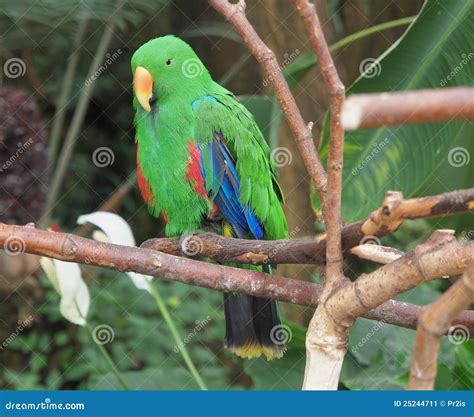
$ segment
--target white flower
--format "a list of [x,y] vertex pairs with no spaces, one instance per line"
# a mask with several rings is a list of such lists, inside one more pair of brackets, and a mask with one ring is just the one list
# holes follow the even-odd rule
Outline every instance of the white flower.
[[42,257],[40,261],[42,268],[56,290],[61,295],[60,306],[60,312],[66,319],[75,324],[83,326],[86,322],[86,318],[90,307],[90,297],[88,289],[82,278],[80,269],[78,264],[65,262],[44,257]]
[[[103,233],[99,231],[95,231],[93,235],[93,239],[103,242],[107,242],[127,246],[137,246],[131,229],[127,222],[123,218],[116,214],[108,212],[99,211],[80,216],[77,221],[78,224],[90,223],[101,229]],[[150,292],[150,283],[153,277],[133,272],[127,272],[133,283],[137,288]]]

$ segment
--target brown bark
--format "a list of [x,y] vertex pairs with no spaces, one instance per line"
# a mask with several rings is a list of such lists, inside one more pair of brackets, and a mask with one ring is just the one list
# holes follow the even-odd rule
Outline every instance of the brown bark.
[[394,93],[359,94],[349,97],[344,106],[342,117],[344,128],[351,130],[412,123],[420,123],[459,120],[474,120],[474,88],[462,87],[422,90]]
[[[286,65],[311,50],[311,45],[307,38],[303,21],[294,10],[290,2],[278,0],[265,0],[256,2],[248,12],[251,20],[266,43],[274,52],[282,67]],[[286,148],[291,156],[291,163],[279,168],[279,181],[285,197],[284,209],[288,225],[289,233],[292,239],[315,234],[315,214],[311,207],[310,192],[310,179],[287,122],[284,119],[280,131],[278,146]],[[327,108],[327,95],[324,88],[324,83],[317,69],[310,70],[300,85],[296,86],[293,90],[299,108],[305,120],[310,120],[314,122],[313,135],[317,147],[323,117]],[[315,270],[313,266],[293,264],[279,266],[279,273],[285,276],[309,281]],[[326,36],[332,39],[334,35],[329,13],[329,8],[326,0],[317,0],[316,4],[322,20],[327,23],[324,28]]]
[[[425,309],[418,323],[417,330],[417,335],[414,349],[408,389],[419,390],[429,390],[433,389],[437,371],[437,361],[441,338],[451,327],[454,320],[458,317],[462,310],[474,302],[474,262],[466,270],[462,277],[451,287],[434,303]],[[469,329],[461,327],[459,329],[462,337],[467,339],[470,335]]]
[[[196,233],[185,241],[181,238],[155,238],[142,243],[143,247],[150,248],[174,255],[207,257],[222,262],[230,262],[250,264],[322,264],[326,262],[326,234],[310,237],[275,241],[261,240],[248,240],[225,237],[211,233]],[[382,237],[394,231],[406,220],[410,220],[452,215],[474,211],[474,187],[438,195],[404,200],[402,194],[398,192],[388,192],[380,208],[371,213],[367,219],[344,226],[342,230],[342,249],[347,250],[365,243],[368,237]]]
[[[132,271],[165,279],[222,291],[239,292],[312,307],[317,307],[322,290],[321,285],[286,278],[254,271],[222,266],[174,256],[144,248],[129,247],[96,241],[71,234],[39,230],[31,226],[17,226],[0,223],[0,245],[14,256],[24,253],[50,257],[64,261],[79,263],[121,271]],[[390,300],[368,312],[363,317],[413,329],[416,327],[417,318],[421,312],[421,307],[415,305]],[[462,313],[456,322],[468,327],[474,337],[474,311],[467,311]],[[474,242],[462,247],[461,256],[474,258]],[[462,265],[452,265],[451,273],[457,274],[462,269]]]
[[455,239],[451,231],[435,231],[427,242],[417,246],[412,252],[368,274],[364,274],[355,281],[346,283],[333,293],[327,301],[326,306],[334,320],[342,325],[350,326],[356,318],[364,314],[375,307],[387,301],[396,295],[415,287],[427,280],[435,279],[441,276],[453,276],[462,274],[469,263],[474,260],[474,243],[462,245]]

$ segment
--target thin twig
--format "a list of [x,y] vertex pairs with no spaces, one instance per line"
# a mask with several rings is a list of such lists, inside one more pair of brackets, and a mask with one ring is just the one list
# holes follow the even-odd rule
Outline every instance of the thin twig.
[[402,192],[388,191],[384,200],[380,208],[370,214],[361,226],[361,233],[365,236],[383,236],[398,229],[405,220],[412,219],[428,218],[451,215],[474,211],[474,188],[469,188],[445,193],[437,195],[404,200]]
[[327,191],[324,197],[324,202],[322,206],[327,235],[326,240],[326,259],[325,278],[321,303],[316,310],[308,328],[306,336],[307,359],[303,385],[303,389],[337,389],[341,369],[347,347],[347,329],[335,322],[326,311],[325,302],[334,289],[346,280],[343,274],[342,240],[341,233],[341,203],[344,132],[341,122],[341,113],[345,98],[345,88],[339,77],[328,46],[314,5],[307,0],[292,0],[303,20],[314,51],[318,59],[318,63],[329,95],[330,109],[330,123],[329,148],[327,168],[328,174]]
[[417,333],[414,350],[409,382],[408,389],[419,390],[429,390],[433,389],[437,371],[437,360],[440,346],[441,336],[451,329],[452,329],[451,339],[459,337],[462,342],[470,337],[469,330],[465,327],[451,327],[454,320],[458,317],[462,310],[474,302],[474,264],[471,264],[466,270],[462,277],[452,286],[433,304],[426,309],[418,322]]
[[461,87],[433,89],[388,93],[362,94],[350,96],[344,106],[342,114],[343,128],[351,130],[414,123],[420,123],[459,120],[474,120],[474,88]]
[[326,285],[329,293],[333,285],[342,279],[343,272],[342,267],[341,222],[341,195],[344,131],[341,124],[341,111],[345,97],[345,88],[339,77],[321,27],[314,5],[307,0],[292,0],[295,6],[302,17],[314,51],[318,59],[318,63],[329,95],[331,113],[330,122],[330,135],[328,161],[328,188],[325,199],[327,210],[323,212],[327,233],[327,250]]

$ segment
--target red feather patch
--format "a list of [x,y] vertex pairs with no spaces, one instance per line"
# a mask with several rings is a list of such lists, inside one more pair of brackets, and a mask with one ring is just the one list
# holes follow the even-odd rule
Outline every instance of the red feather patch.
[[193,183],[196,193],[201,196],[205,197],[209,204],[210,208],[210,212],[208,216],[211,220],[217,213],[218,209],[217,205],[212,203],[208,197],[205,186],[204,179],[202,175],[201,168],[201,154],[199,149],[194,141],[190,141],[188,144],[188,151],[189,155],[188,160],[188,167],[186,175],[186,179],[187,179]]
[[201,156],[200,151],[195,142],[191,141],[188,144],[188,150],[189,154],[188,163],[188,167],[186,175],[186,179],[194,182],[195,189],[198,195],[203,196],[207,198],[207,194],[204,183],[204,180],[201,173],[200,162],[200,158]]
[[136,150],[136,154],[137,176],[137,180],[139,189],[142,197],[147,204],[153,205],[154,200],[151,188],[149,183],[144,176],[140,165],[139,158],[139,147],[137,141]]

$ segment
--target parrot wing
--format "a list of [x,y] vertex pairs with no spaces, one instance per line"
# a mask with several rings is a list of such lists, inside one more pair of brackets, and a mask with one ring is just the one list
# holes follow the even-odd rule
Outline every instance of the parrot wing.
[[216,205],[226,220],[232,227],[237,236],[244,237],[279,239],[287,237],[287,229],[285,217],[281,205],[282,193],[276,179],[276,171],[269,158],[269,148],[253,117],[244,106],[240,104],[230,92],[218,86],[213,94],[195,101],[192,106],[195,117],[195,139],[200,152],[200,168],[208,196]]

